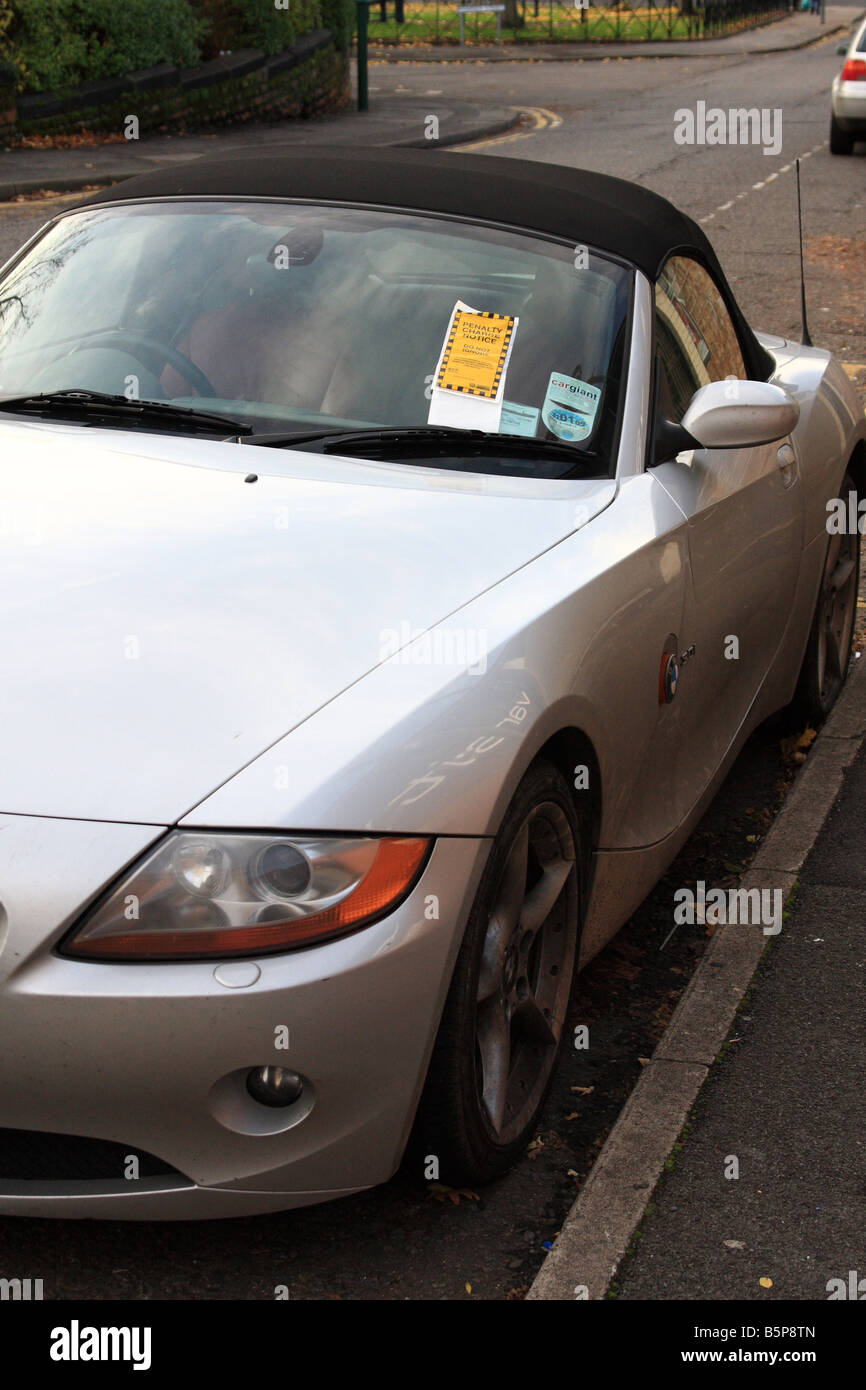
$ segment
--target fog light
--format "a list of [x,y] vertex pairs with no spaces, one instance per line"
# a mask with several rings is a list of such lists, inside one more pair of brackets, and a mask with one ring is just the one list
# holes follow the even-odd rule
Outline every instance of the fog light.
[[286,1107],[298,1100],[303,1090],[303,1078],[295,1071],[278,1066],[264,1066],[250,1071],[247,1077],[247,1091],[258,1103],[271,1107]]

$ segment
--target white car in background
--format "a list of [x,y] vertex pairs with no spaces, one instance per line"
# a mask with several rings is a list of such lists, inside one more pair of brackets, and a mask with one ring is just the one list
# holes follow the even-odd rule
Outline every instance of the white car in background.
[[839,46],[838,53],[845,56],[845,62],[841,71],[833,80],[831,91],[831,111],[830,150],[832,154],[850,155],[856,142],[860,140],[866,141],[866,21],[858,29],[849,42]]

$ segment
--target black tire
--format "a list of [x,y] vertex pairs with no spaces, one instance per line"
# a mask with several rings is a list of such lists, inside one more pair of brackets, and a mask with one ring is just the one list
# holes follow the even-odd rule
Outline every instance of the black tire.
[[829,144],[831,154],[842,155],[852,155],[855,140],[853,135],[841,129],[836,120],[835,116],[831,116],[831,120]]
[[[860,566],[860,535],[856,530],[852,535],[847,532],[829,535],[821,581],[808,642],[792,707],[799,720],[813,725],[824,720],[832,708],[843,686],[849,667],[856,616]],[[849,494],[857,491],[854,481],[847,472],[839,492],[847,507]]]
[[584,872],[584,838],[568,783],[554,766],[540,760],[528,770],[517,790],[493,844],[472,909],[450,987],[410,1145],[411,1166],[419,1175],[431,1156],[438,1158],[440,1179],[453,1185],[483,1183],[504,1174],[515,1162],[536,1130],[559,1052],[578,954]]

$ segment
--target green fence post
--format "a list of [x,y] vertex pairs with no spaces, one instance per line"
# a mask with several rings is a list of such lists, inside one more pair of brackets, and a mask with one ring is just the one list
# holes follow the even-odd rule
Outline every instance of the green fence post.
[[355,0],[357,28],[357,70],[358,92],[358,111],[366,111],[369,107],[368,82],[368,55],[367,46],[369,7],[370,0]]

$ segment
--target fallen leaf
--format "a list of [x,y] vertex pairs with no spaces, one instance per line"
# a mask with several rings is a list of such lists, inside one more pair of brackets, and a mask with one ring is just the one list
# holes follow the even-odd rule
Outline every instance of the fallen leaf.
[[745,1242],[738,1240],[729,1239],[722,1242],[728,1249],[745,1249]]
[[764,1288],[769,1288],[773,1287],[773,1280],[766,1276],[760,1278],[759,1281],[760,1286]]
[[574,1120],[579,1118],[579,1112],[571,1112],[570,1114],[566,1115],[565,1120]]
[[571,1086],[570,1088],[571,1092],[580,1094],[586,1096],[591,1094],[594,1090],[594,1086],[584,1087],[586,1086]]
[[472,1287],[470,1283],[466,1281],[465,1285],[465,1289],[468,1294],[472,1294]]
[[446,1185],[438,1183],[430,1183],[427,1188],[428,1196],[440,1202],[448,1200],[455,1205],[459,1205],[462,1199],[480,1201],[479,1195],[471,1189],[454,1189]]
[[646,1066],[650,1064],[651,1059],[647,1057],[639,1056],[638,1060],[641,1066]]

